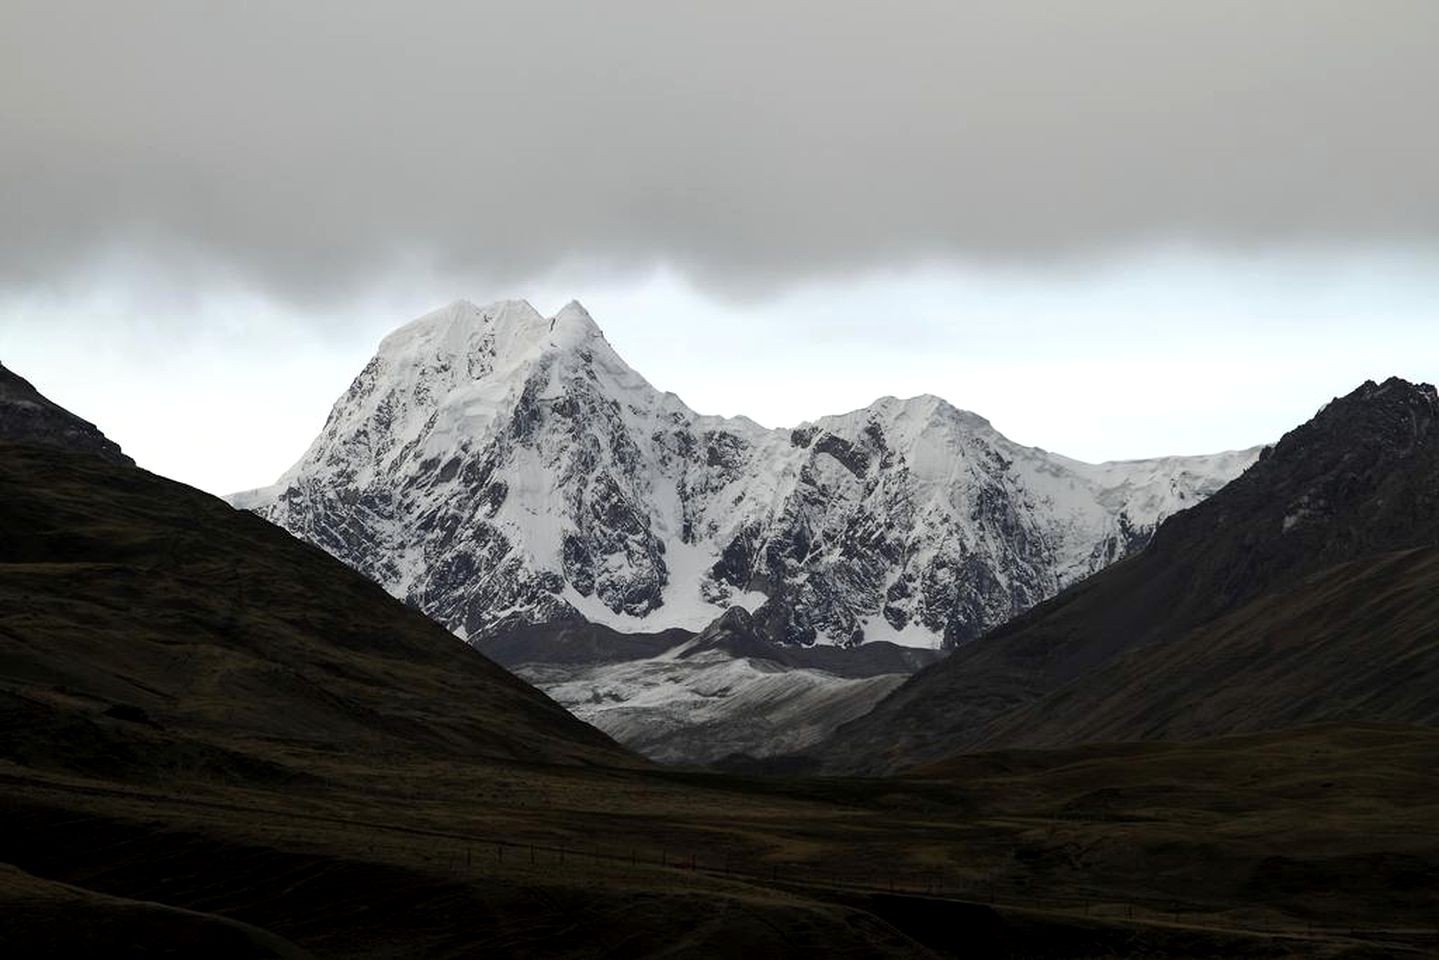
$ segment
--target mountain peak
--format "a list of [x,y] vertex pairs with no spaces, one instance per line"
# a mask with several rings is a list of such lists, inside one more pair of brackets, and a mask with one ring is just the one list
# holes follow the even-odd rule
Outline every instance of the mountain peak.
[[1281,461],[1287,458],[1299,460],[1306,469],[1320,460],[1332,460],[1336,463],[1408,458],[1418,447],[1433,442],[1435,425],[1439,418],[1439,395],[1432,384],[1413,383],[1397,377],[1391,377],[1382,383],[1367,381],[1347,395],[1336,398],[1322,408],[1311,421],[1291,431],[1282,438],[1275,451]]
[[463,299],[458,299],[443,307],[425,314],[394,331],[381,342],[379,353],[395,357],[442,354],[459,355],[466,354],[487,331],[507,327],[539,326],[546,321],[526,300],[503,300],[481,307]]
[[1336,403],[1347,405],[1362,404],[1369,405],[1412,406],[1419,410],[1439,411],[1439,396],[1434,385],[1425,383],[1413,383],[1397,376],[1392,376],[1381,383],[1369,380],[1344,397],[1336,399]]
[[90,453],[114,463],[133,465],[133,461],[123,453],[118,445],[104,436],[98,428],[47,399],[25,379],[0,365],[0,441],[62,448]]
[[590,324],[594,324],[593,318],[582,304],[577,300],[571,299],[557,314],[555,319],[560,320],[570,319],[582,321]]
[[573,350],[604,338],[598,326],[579,301],[571,301],[554,316],[546,319],[525,299],[501,300],[481,307],[462,298],[409,322],[382,340],[378,353],[397,367],[456,367],[473,368],[473,363],[459,361],[483,356],[482,367],[488,370],[490,360],[500,366],[525,365],[553,352]]
[[1218,496],[1161,526],[1154,537],[1154,549],[1217,537],[1226,529],[1277,531],[1282,535],[1269,543],[1268,554],[1249,544],[1244,564],[1230,566],[1252,584],[1274,579],[1273,571],[1301,567],[1313,569],[1367,552],[1401,549],[1433,542],[1439,527],[1439,502],[1434,499],[1429,479],[1439,467],[1439,397],[1433,387],[1392,377],[1380,384],[1369,380],[1350,393],[1327,404],[1310,421],[1286,433],[1262,459]]
[[[515,369],[538,362],[546,355],[569,352],[599,344],[605,362],[618,369],[625,365],[613,353],[597,323],[577,300],[572,300],[551,317],[545,317],[526,299],[506,299],[481,306],[459,298],[400,327],[382,340],[377,353],[390,369],[463,370],[473,375],[478,370]],[[587,362],[595,357],[587,350],[581,354]]]
[[593,339],[603,339],[602,331],[585,308],[576,300],[571,300],[549,321],[550,331],[550,345],[557,347],[568,347],[577,346]]
[[964,432],[992,430],[992,424],[985,418],[975,413],[957,408],[944,399],[932,394],[921,394],[905,398],[883,396],[864,407],[846,414],[822,418],[814,423],[831,429],[840,424],[880,421],[892,426],[907,435],[915,435],[935,428],[952,429],[957,426]]

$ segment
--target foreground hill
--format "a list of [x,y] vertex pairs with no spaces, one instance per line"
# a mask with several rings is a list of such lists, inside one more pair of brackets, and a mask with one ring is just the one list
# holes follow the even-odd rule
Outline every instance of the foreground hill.
[[1439,535],[1439,407],[1434,387],[1395,380],[1366,384],[1287,435],[1252,468],[1210,499],[1163,522],[1150,546],[917,675],[817,751],[825,769],[879,771],[901,768],[964,750],[1255,731],[1329,719],[1439,722],[1439,705],[1433,693],[1439,658],[1433,627],[1439,576],[1433,557]]
[[429,751],[461,756],[515,757],[553,762],[624,764],[638,762],[616,744],[337,561],[257,518],[193,489],[88,453],[0,443],[0,741],[7,755],[27,763],[69,765],[121,774],[128,765],[155,769],[169,762],[232,764],[263,762],[268,743],[320,749]]

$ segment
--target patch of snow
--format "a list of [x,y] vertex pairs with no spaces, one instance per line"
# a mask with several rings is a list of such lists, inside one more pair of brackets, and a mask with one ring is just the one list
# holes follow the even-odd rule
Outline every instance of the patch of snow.
[[515,670],[577,716],[632,748],[660,762],[706,763],[738,752],[760,757],[797,751],[826,737],[841,724],[861,715],[906,679],[901,675],[886,675],[858,680],[841,678],[819,670],[786,668],[769,661],[729,657],[717,651],[708,651],[680,660],[672,655],[608,665],[521,664]]

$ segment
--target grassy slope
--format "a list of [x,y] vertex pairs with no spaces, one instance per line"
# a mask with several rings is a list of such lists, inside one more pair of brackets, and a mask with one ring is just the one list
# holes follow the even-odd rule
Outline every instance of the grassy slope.
[[921,942],[940,954],[1028,956],[1420,956],[1439,941],[1403,931],[1431,927],[1439,906],[1438,734],[1426,728],[1326,726],[1300,731],[1182,745],[1156,744],[979,754],[891,780],[799,780],[412,757],[379,765],[343,753],[287,756],[311,778],[303,788],[223,784],[191,774],[147,784],[121,784],[12,767],[0,768],[0,856],[47,880],[227,918],[261,928],[319,956],[531,956],[922,955]]
[[1360,720],[1439,724],[1439,604],[1439,549],[1425,548],[1366,558],[1313,576],[1292,590],[1269,594],[1173,643],[1143,648],[1007,717],[989,736],[996,741],[1020,746],[1128,739],[1191,739],[1222,733],[1258,732],[1329,720]]
[[[638,763],[617,745],[338,562],[260,520],[207,495],[140,471],[58,451],[0,446],[0,703],[11,750],[37,750],[23,759],[67,765],[105,764],[108,773],[122,773],[126,764],[153,765],[169,750],[219,757],[227,752],[264,761],[268,745],[293,744],[330,749],[397,750],[613,764]],[[134,757],[106,745],[116,739],[147,743]],[[133,723],[106,714],[138,708],[149,723]]]

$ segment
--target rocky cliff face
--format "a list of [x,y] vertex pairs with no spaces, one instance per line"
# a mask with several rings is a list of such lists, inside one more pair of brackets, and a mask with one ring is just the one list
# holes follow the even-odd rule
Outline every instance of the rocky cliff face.
[[578,303],[547,319],[523,301],[480,307],[460,301],[410,324],[388,337],[336,406],[312,448],[273,486],[231,498],[343,559],[464,636],[480,639],[523,623],[582,618],[625,630],[700,629],[732,605],[751,610],[760,635],[781,643],[851,645],[880,638],[914,646],[957,646],[1145,543],[1159,520],[1202,499],[1248,467],[1258,451],[1092,465],[1009,442],[984,419],[931,396],[881,400],[862,410],[783,430],[766,429],[747,419],[696,415],[673,394],[658,391],[624,363]]

